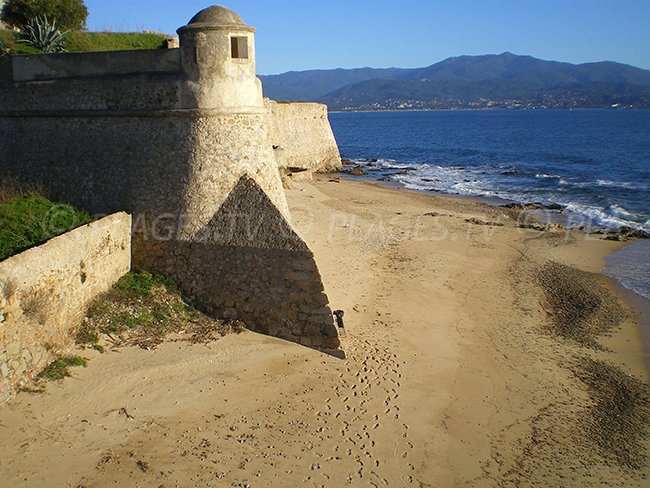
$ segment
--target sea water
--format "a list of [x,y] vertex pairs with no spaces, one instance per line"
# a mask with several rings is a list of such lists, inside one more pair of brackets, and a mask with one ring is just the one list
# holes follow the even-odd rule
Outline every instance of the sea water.
[[[368,173],[368,178],[392,182],[408,189],[487,198],[493,201],[541,204],[566,225],[590,230],[626,227],[650,233],[650,110],[460,110],[453,111],[330,113],[330,121],[343,157],[362,165]],[[616,277],[622,285],[650,299],[650,241],[640,241],[611,256],[606,273]]]

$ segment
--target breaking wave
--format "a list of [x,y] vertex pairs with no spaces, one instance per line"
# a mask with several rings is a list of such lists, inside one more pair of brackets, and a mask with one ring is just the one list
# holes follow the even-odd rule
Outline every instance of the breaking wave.
[[642,185],[629,182],[619,182],[608,180],[583,181],[575,177],[538,172],[508,164],[467,166],[401,162],[391,159],[355,159],[353,163],[362,167],[370,179],[395,182],[408,189],[473,197],[482,197],[526,204],[537,203],[557,210],[559,206],[569,222],[578,225],[595,227],[611,230],[623,227],[650,232],[650,214],[631,211],[602,192],[602,187],[630,190],[648,190]]

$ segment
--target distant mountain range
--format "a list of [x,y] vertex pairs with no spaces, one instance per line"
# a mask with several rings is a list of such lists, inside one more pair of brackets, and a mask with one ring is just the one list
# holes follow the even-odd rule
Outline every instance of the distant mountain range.
[[261,76],[265,96],[276,100],[299,101],[315,101],[327,104],[330,110],[394,110],[468,108],[650,108],[650,71],[619,63],[606,61],[593,63],[575,64],[544,60],[505,52],[498,55],[466,56],[453,57],[424,68],[406,69],[393,68],[383,69],[364,68],[352,69],[316,70]]

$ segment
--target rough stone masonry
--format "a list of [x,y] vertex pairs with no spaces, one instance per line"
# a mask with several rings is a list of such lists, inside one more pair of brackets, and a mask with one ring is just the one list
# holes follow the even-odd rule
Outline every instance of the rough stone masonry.
[[82,320],[87,307],[96,296],[109,290],[114,283],[130,269],[131,259],[130,245],[131,229],[131,217],[124,213],[120,212],[75,229],[35,247],[0,262],[0,403],[12,396],[18,388],[30,380],[55,358],[68,350],[74,343],[74,334],[78,325]]
[[[133,215],[132,249],[134,267],[166,273],[177,280],[183,292],[199,306],[218,316],[241,319],[251,329],[340,354],[339,337],[312,253],[291,226],[288,208],[272,146],[269,109],[264,105],[261,83],[255,74],[254,30],[230,9],[214,6],[201,11],[179,31],[180,49],[105,53],[77,53],[11,57],[0,59],[0,170],[43,185],[56,196],[100,215],[125,210]],[[329,125],[320,120],[325,144],[335,145]],[[329,166],[339,151],[326,150]]]

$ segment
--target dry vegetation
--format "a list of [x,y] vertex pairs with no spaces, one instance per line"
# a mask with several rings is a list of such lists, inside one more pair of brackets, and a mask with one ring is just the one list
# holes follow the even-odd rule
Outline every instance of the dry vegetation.
[[636,471],[647,465],[647,453],[643,443],[650,433],[650,387],[638,379],[603,361],[592,358],[593,350],[600,351],[606,349],[596,340],[601,336],[610,334],[623,323],[627,315],[619,300],[601,281],[601,276],[554,262],[549,262],[542,267],[538,274],[538,279],[546,296],[550,321],[548,328],[551,333],[564,340],[568,340],[586,348],[585,353],[577,355],[569,367],[574,376],[586,386],[589,397],[588,407],[575,420],[576,434],[571,442],[586,451],[593,451],[608,465]]
[[[75,337],[77,344],[83,348],[94,349],[100,352],[127,346],[135,346],[148,350],[154,349],[164,341],[184,341],[192,343],[206,343],[217,340],[230,333],[241,333],[245,327],[240,321],[223,321],[209,317],[185,302],[182,298],[174,282],[163,276],[144,271],[135,273],[130,272],[117,282],[112,290],[97,298],[90,307],[87,316],[78,330]],[[69,367],[86,366],[87,359],[79,356],[62,355],[51,362],[38,376],[34,385],[21,389],[25,392],[40,393],[44,391],[44,381],[60,380],[71,375]]]
[[229,333],[239,333],[244,329],[243,324],[237,321],[223,321],[207,316],[184,301],[174,283],[170,280],[162,276],[143,271],[138,273],[129,273],[118,282],[112,290],[95,300],[90,309],[76,336],[78,343],[102,351],[107,347],[136,346],[146,349],[153,349],[166,340],[180,340],[195,343],[206,343],[217,339]]
[[13,176],[8,174],[0,173],[0,204],[22,197],[30,193],[43,194],[42,189],[34,186],[30,186],[25,184]]

